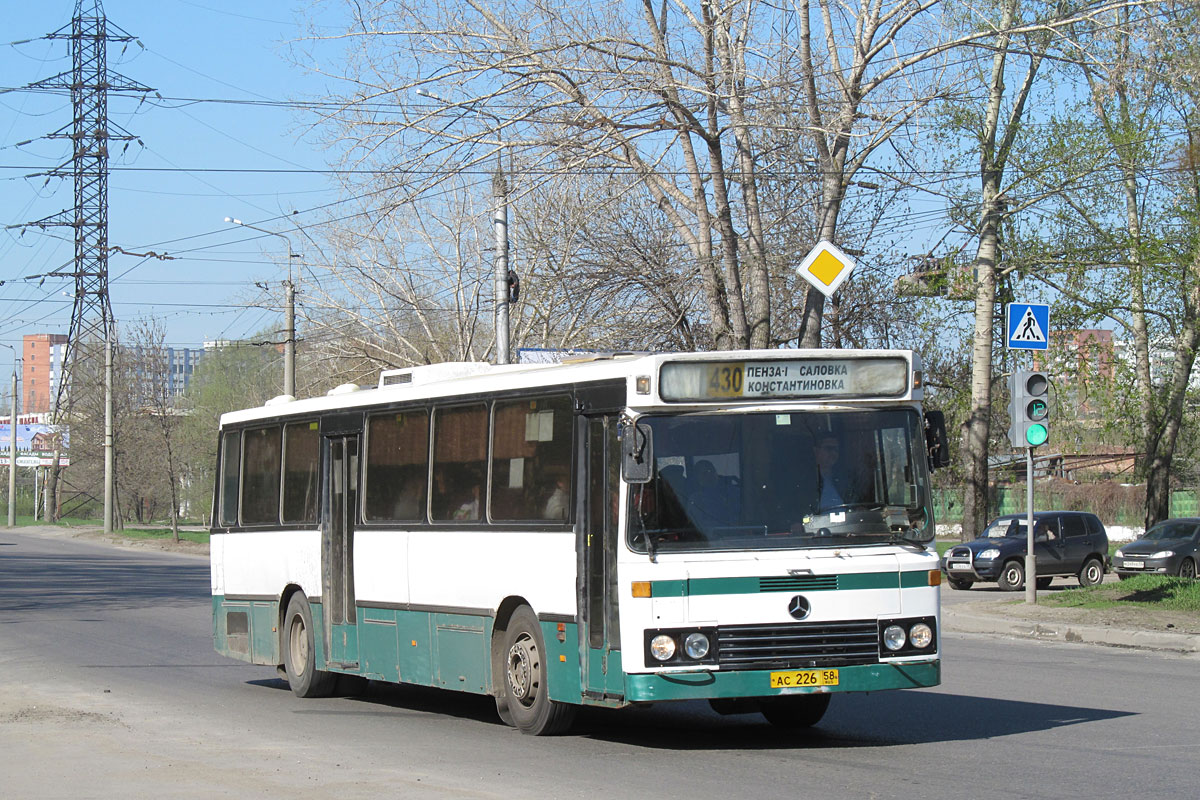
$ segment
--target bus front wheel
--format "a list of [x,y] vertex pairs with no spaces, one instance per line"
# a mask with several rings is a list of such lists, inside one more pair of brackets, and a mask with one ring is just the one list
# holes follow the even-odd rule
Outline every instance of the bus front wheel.
[[284,625],[284,653],[286,677],[292,692],[302,698],[323,697],[331,694],[336,684],[337,675],[326,671],[317,670],[315,666],[315,651],[314,630],[310,608],[306,598],[299,592],[292,596],[288,604]]
[[513,614],[504,633],[502,653],[502,685],[499,689],[505,696],[496,699],[503,719],[523,733],[534,735],[552,735],[566,731],[575,717],[576,707],[549,699],[548,687],[548,661],[540,626],[534,612],[527,606],[522,606]]
[[832,695],[825,693],[764,698],[759,699],[759,707],[762,714],[772,725],[787,729],[800,729],[810,727],[818,723],[827,711]]

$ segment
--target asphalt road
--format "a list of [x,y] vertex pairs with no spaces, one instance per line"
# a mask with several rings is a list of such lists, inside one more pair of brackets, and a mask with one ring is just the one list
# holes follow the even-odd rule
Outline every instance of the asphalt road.
[[756,717],[719,717],[701,703],[618,711],[587,711],[569,736],[536,739],[500,725],[490,699],[433,690],[374,685],[360,698],[296,699],[271,670],[225,659],[212,652],[206,559],[114,547],[54,536],[0,532],[0,795],[7,798],[413,797],[422,798],[560,797],[675,798],[835,798],[1194,797],[1200,734],[1195,723],[1197,658],[946,633],[944,684],[932,690],[837,696],[825,720],[808,734],[786,737]]

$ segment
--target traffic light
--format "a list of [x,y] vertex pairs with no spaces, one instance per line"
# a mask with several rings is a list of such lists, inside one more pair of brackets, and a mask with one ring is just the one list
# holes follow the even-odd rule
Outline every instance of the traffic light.
[[1011,426],[1008,434],[1013,448],[1036,447],[1046,443],[1049,437],[1048,419],[1050,410],[1048,393],[1050,384],[1048,373],[1040,371],[1021,371],[1012,374],[1009,381]]

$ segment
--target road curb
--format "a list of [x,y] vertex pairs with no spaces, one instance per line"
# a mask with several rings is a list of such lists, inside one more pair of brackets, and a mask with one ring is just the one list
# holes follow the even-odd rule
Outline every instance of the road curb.
[[954,632],[1001,635],[1040,640],[1090,644],[1191,654],[1200,654],[1200,635],[1157,631],[1135,630],[1065,622],[1010,619],[997,616],[964,613],[943,607],[942,621],[945,631]]

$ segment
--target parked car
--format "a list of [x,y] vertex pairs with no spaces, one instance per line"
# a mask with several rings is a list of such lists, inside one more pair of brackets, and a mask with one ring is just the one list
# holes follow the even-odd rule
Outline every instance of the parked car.
[[[1034,513],[1034,540],[1038,588],[1047,588],[1056,576],[1076,576],[1081,586],[1089,586],[1102,582],[1108,550],[1108,536],[1097,515],[1075,511],[1043,511]],[[1014,514],[1000,517],[989,524],[978,539],[952,547],[944,554],[942,564],[950,586],[955,589],[967,589],[977,582],[996,582],[1005,591],[1020,591],[1025,585],[1025,557],[1027,550],[1026,514]]]
[[1115,572],[1122,580],[1137,574],[1163,574],[1195,579],[1197,575],[1197,563],[1200,558],[1200,518],[1176,518],[1162,521],[1151,527],[1141,538],[1122,546],[1115,552],[1112,563]]

